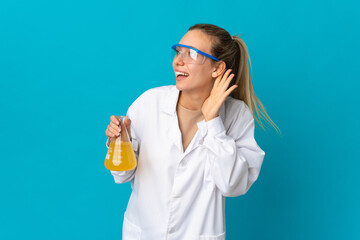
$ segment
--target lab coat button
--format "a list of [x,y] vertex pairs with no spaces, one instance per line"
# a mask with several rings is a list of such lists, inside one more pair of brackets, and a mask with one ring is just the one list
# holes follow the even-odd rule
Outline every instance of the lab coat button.
[[186,162],[184,160],[180,162],[180,167],[182,168],[186,167]]
[[173,198],[180,198],[180,194],[178,193],[174,193],[172,194]]

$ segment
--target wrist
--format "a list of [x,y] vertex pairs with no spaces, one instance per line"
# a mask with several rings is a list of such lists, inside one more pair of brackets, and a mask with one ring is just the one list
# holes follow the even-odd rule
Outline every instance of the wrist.
[[207,122],[219,116],[220,115],[212,115],[208,116],[204,115],[205,121]]

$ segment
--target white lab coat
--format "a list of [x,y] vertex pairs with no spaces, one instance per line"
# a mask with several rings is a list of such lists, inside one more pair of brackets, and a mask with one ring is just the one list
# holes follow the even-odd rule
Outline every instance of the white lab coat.
[[206,122],[202,121],[197,123],[198,130],[184,153],[183,149],[181,135],[178,123],[176,108],[179,92],[175,86],[165,86],[148,90],[139,97],[129,108],[127,114],[132,121],[131,126],[132,144],[138,160],[137,169],[122,172],[111,171],[116,183],[131,182],[132,191],[124,217],[123,228],[123,240],[218,240],[225,240],[225,197],[245,194],[258,177],[265,154],[257,144],[254,138],[254,119],[248,107],[243,101],[227,97],[220,110],[219,117]]

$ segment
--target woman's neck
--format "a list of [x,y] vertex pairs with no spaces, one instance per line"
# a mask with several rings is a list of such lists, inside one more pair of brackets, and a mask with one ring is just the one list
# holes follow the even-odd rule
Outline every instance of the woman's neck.
[[204,94],[198,93],[192,93],[181,91],[180,90],[178,103],[185,108],[191,110],[201,110],[203,104],[210,94],[208,93],[202,93]]

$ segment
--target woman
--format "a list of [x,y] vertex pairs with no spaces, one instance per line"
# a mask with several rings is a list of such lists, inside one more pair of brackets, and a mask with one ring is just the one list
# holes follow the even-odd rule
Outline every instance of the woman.
[[244,42],[237,36],[231,37],[227,31],[214,25],[206,24],[198,24],[191,27],[178,44],[172,46],[176,54],[173,60],[173,66],[176,78],[176,86],[167,86],[150,89],[144,93],[130,106],[124,124],[113,116],[105,134],[109,139],[118,136],[121,130],[119,126],[126,127],[130,133],[138,164],[136,169],[122,172],[111,171],[116,183],[131,181],[132,193],[124,216],[123,231],[123,239],[187,239],[225,239],[225,197],[244,195],[258,177],[265,154],[254,139],[254,117],[263,126],[254,113],[262,115],[274,126],[252,88],[247,50]]

